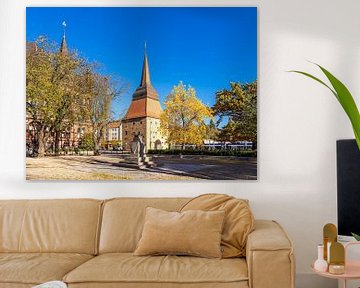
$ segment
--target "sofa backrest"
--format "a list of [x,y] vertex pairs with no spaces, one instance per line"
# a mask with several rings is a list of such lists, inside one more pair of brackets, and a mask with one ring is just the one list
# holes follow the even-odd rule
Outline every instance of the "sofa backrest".
[[179,211],[185,203],[186,203],[191,199],[187,198],[118,198],[104,201],[102,221],[100,232],[99,253],[133,252],[141,236],[144,220],[145,208],[149,206],[170,211]]
[[101,216],[101,211],[102,201],[87,199],[67,199],[65,200],[0,200],[0,253],[9,252],[25,252],[30,253],[45,252],[97,254],[98,233]]

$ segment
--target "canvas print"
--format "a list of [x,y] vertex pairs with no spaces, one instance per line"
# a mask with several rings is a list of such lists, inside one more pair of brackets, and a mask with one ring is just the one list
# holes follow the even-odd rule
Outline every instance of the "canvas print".
[[257,7],[81,7],[28,7],[26,13],[26,180],[257,180]]

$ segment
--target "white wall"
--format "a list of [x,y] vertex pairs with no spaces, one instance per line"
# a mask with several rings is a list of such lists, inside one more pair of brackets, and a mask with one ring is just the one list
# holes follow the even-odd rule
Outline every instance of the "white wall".
[[[220,192],[250,199],[256,217],[278,220],[287,230],[294,242],[297,261],[298,287],[333,287],[333,282],[326,286],[319,277],[312,275],[309,265],[316,255],[316,246],[321,240],[321,228],[327,222],[336,222],[336,182],[335,139],[352,137],[351,129],[345,115],[330,93],[318,85],[303,77],[285,72],[290,69],[301,69],[314,72],[315,68],[305,60],[311,60],[322,64],[344,81],[360,103],[360,38],[359,34],[360,20],[360,0],[337,1],[323,0],[284,0],[248,1],[172,0],[171,5],[241,5],[259,6],[259,74],[260,86],[259,109],[259,181],[165,182],[106,182],[102,183],[78,182],[25,182],[25,175],[25,44],[25,5],[59,5],[63,6],[78,5],[145,5],[150,1],[73,0],[2,0],[0,6],[0,177],[0,198],[53,198],[84,197],[105,198],[119,196],[192,196],[209,192]],[[155,5],[169,5],[170,1],[151,1]]]

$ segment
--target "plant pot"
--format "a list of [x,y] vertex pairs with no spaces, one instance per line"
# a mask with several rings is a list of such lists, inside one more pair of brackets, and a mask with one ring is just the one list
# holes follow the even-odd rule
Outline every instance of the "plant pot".
[[338,234],[342,236],[351,236],[351,232],[358,234],[360,234],[360,217],[358,216],[360,212],[360,151],[354,138],[347,140],[337,140],[337,192],[338,226]]

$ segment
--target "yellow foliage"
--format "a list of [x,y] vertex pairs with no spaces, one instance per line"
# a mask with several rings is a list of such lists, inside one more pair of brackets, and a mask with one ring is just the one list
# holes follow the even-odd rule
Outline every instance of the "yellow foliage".
[[167,142],[170,144],[176,144],[180,145],[189,144],[202,145],[206,135],[206,125],[205,121],[213,118],[212,110],[201,102],[196,96],[196,92],[194,88],[190,87],[187,88],[181,81],[176,87],[175,85],[172,91],[167,97],[165,103],[165,109],[161,115],[160,119],[161,121],[161,130],[167,138]]

